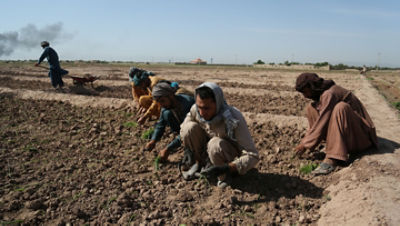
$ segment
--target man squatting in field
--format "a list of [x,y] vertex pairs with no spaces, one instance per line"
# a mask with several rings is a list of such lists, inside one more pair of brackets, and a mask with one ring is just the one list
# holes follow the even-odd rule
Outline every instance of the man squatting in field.
[[[162,78],[157,76],[152,72],[133,67],[129,70],[129,79],[131,82],[133,99],[136,101],[139,106],[138,114],[142,116],[138,119],[138,123],[142,124],[153,116],[160,118],[161,106],[157,101],[153,99],[152,94],[152,89],[158,82],[163,81],[167,81]],[[192,95],[193,94],[186,89],[179,87],[178,83],[174,82],[170,84],[177,88],[176,94],[184,93]]]
[[153,116],[159,118],[161,109],[160,105],[152,98],[151,93],[152,88],[161,80],[164,80],[158,76],[154,76],[154,73],[137,68],[132,67],[129,72],[129,79],[131,82],[133,99],[137,102],[139,108],[138,113],[142,116],[138,119],[138,123],[144,123],[145,121]]
[[195,91],[195,105],[193,105],[181,126],[180,134],[185,148],[185,157],[192,152],[197,165],[205,165],[207,159],[209,158],[213,166],[201,171],[201,174],[208,176],[214,176],[218,177],[218,181],[217,185],[222,188],[227,186],[229,182],[227,176],[233,173],[239,173],[241,176],[254,167],[259,160],[258,152],[248,129],[245,119],[239,110],[227,104],[224,98],[222,90],[216,83],[206,82],[197,87]]
[[302,139],[300,144],[295,149],[296,153],[301,155],[306,149],[314,150],[321,141],[326,141],[326,154],[325,158],[318,168],[312,173],[317,174],[327,174],[333,171],[339,161],[348,161],[350,153],[360,152],[372,146],[377,146],[377,138],[374,125],[368,113],[358,98],[352,92],[337,85],[331,80],[325,80],[314,73],[301,73],[296,80],[296,90],[302,93],[305,97],[314,101],[307,106],[306,111],[309,127],[304,138]]
[[160,81],[153,87],[152,92],[153,99],[161,106],[161,113],[160,117],[158,121],[155,125],[154,133],[152,135],[151,141],[146,144],[145,149],[148,150],[152,150],[163,135],[166,126],[169,126],[173,132],[179,135],[166,147],[160,151],[159,155],[163,161],[166,161],[168,157],[170,152],[181,146],[181,142],[179,133],[180,129],[180,125],[191,108],[194,103],[193,95],[185,94],[183,93],[179,94],[175,94],[178,88],[177,86],[171,86],[171,82],[165,81]]
[[35,66],[39,66],[42,61],[43,61],[46,57],[49,65],[49,71],[48,76],[50,77],[52,86],[57,90],[62,91],[64,84],[62,79],[62,75],[63,76],[69,73],[65,70],[60,67],[60,65],[58,55],[56,51],[52,48],[49,46],[49,42],[45,41],[41,41],[41,46],[44,50]]

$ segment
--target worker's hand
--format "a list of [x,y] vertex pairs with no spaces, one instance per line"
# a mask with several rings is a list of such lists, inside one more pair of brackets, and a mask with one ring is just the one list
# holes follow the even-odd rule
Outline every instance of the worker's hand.
[[233,174],[237,174],[238,172],[238,170],[235,163],[231,162],[228,164],[229,168],[229,172]]
[[153,150],[156,144],[156,141],[154,140],[149,141],[146,145],[145,148],[146,151],[150,151]]
[[35,65],[33,66],[38,67],[39,65],[39,63],[35,63]]
[[159,156],[162,162],[166,162],[168,160],[169,152],[168,148],[166,148],[162,149],[159,153]]
[[299,144],[295,149],[295,151],[296,155],[301,156],[306,150],[306,149],[303,144]]
[[215,177],[219,176],[223,174],[227,174],[230,173],[230,168],[228,164],[226,164],[219,166],[215,166],[215,165],[210,167],[206,169],[201,171],[200,173],[205,176],[208,177]]
[[149,118],[145,115],[141,116],[138,120],[139,125],[140,124],[144,124],[147,120]]
[[138,112],[138,114],[144,114],[145,113],[147,109],[143,107],[140,106]]

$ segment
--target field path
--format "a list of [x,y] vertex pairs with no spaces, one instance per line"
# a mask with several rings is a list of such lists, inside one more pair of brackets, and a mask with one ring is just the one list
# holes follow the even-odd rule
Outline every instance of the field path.
[[379,154],[375,154],[367,155],[356,161],[352,165],[337,172],[335,176],[335,182],[326,189],[330,191],[331,201],[322,206],[320,210],[321,216],[317,224],[321,225],[400,225],[400,214],[399,216],[400,205],[400,122],[396,112],[390,108],[384,98],[368,82],[364,77],[361,77],[360,89],[354,92],[361,100],[367,109],[377,129],[377,133],[379,138]]

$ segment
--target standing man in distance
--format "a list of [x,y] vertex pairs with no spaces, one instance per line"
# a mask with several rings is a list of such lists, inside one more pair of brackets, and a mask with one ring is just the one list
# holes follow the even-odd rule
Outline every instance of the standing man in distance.
[[46,57],[49,65],[49,71],[48,76],[50,77],[52,86],[58,91],[63,91],[63,88],[64,84],[62,79],[62,75],[63,76],[69,73],[65,70],[60,67],[59,58],[57,53],[54,49],[50,47],[50,45],[48,41],[41,41],[41,46],[44,50],[38,61],[35,65],[35,66],[39,66],[42,61],[43,61]]

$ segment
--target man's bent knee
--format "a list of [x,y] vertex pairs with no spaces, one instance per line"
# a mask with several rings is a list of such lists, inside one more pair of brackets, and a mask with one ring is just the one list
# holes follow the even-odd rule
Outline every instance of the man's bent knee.
[[336,104],[333,110],[332,114],[340,112],[345,112],[349,110],[352,110],[349,104],[344,102],[340,102]]
[[213,137],[208,143],[207,147],[207,151],[210,156],[213,155],[215,155],[221,153],[224,145],[222,144],[226,141],[221,138],[217,137]]
[[208,143],[207,148],[207,152],[209,157],[212,164],[216,165],[220,165],[225,164],[234,160],[235,154],[233,148],[234,147],[230,147],[229,142],[225,140],[218,137],[213,137]]
[[181,129],[180,133],[181,137],[183,140],[187,137],[192,136],[192,135],[197,133],[198,131],[202,130],[202,129],[198,123],[194,122],[187,122],[182,124],[181,125]]
[[163,110],[162,115],[163,118],[168,121],[173,117],[173,114],[171,110]]
[[139,99],[139,104],[140,106],[145,108],[149,108],[152,102],[153,101],[151,96],[143,95],[145,96],[141,96]]

